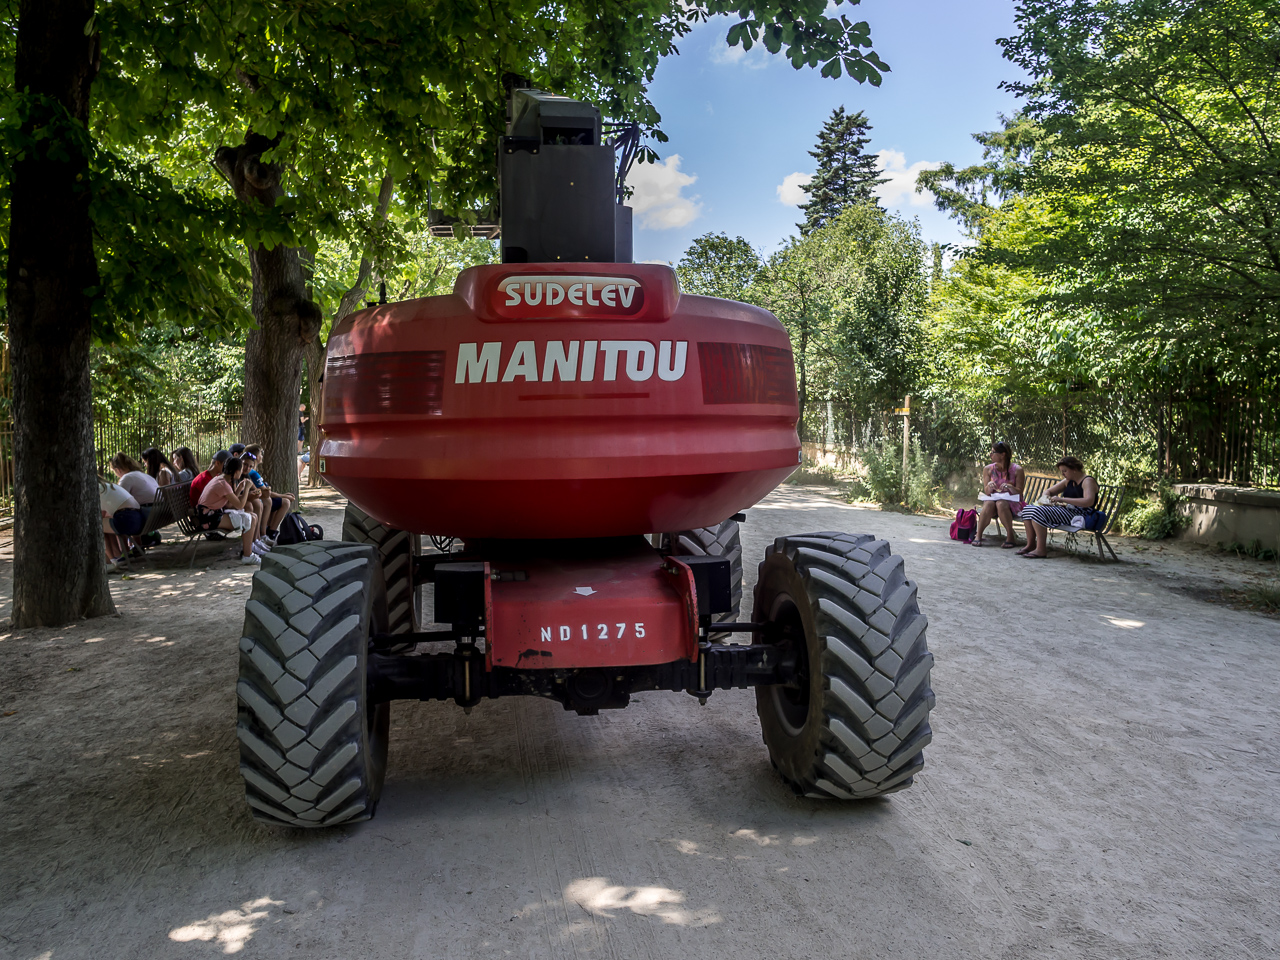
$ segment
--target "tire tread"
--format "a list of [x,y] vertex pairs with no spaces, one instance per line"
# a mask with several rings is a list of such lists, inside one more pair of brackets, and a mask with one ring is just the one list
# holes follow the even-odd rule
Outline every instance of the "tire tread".
[[[315,541],[275,548],[255,575],[240,640],[240,678],[237,684],[238,713],[237,732],[246,797],[256,819],[270,824],[305,827],[364,819],[371,815],[381,783],[372,782],[362,752],[367,749],[363,713],[363,672],[357,669],[367,638],[376,554],[367,546],[339,542]],[[348,801],[339,820],[330,815],[335,806]]]
[[907,579],[903,559],[892,554],[888,543],[871,536],[825,532],[778,538],[766,552],[766,559],[783,553],[804,579],[818,637],[824,683],[819,748],[793,788],[802,795],[845,799],[874,797],[906,788],[923,765],[922,751],[933,738],[928,716],[936,700],[928,681],[934,660],[926,645],[927,618],[919,610],[916,585]]

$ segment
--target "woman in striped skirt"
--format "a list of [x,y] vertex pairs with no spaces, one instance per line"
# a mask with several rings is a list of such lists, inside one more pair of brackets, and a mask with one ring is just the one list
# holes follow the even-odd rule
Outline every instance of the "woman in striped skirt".
[[1025,528],[1027,544],[1018,554],[1029,558],[1043,558],[1047,555],[1048,528],[1069,525],[1073,517],[1086,515],[1096,504],[1099,491],[1097,480],[1085,474],[1082,462],[1074,456],[1065,456],[1056,464],[1063,479],[1049,488],[1046,492],[1050,502],[1026,507],[1019,513]]

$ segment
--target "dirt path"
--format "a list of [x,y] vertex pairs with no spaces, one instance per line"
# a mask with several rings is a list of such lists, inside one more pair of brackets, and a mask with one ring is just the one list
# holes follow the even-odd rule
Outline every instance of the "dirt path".
[[[850,508],[808,488],[785,487],[750,512],[744,532],[749,581],[766,542],[782,533],[829,529],[873,532],[891,539],[918,583],[937,660],[935,739],[915,788],[888,800],[849,806],[793,798],[771,774],[749,692],[716,693],[704,708],[685,694],[640,694],[629,709],[584,719],[540,700],[483,703],[469,716],[448,704],[396,704],[388,786],[374,822],[328,833],[286,833],[255,826],[242,803],[233,733],[235,649],[250,571],[224,560],[200,570],[218,548],[204,546],[195,571],[159,565],[113,584],[122,616],[55,630],[0,633],[0,957],[30,960],[119,957],[629,958],[1030,957],[1273,957],[1280,951],[1280,716],[1280,620],[1195,600],[1156,567],[1061,558],[1042,564],[948,542],[944,522]],[[338,532],[340,500],[310,504],[309,517]]]

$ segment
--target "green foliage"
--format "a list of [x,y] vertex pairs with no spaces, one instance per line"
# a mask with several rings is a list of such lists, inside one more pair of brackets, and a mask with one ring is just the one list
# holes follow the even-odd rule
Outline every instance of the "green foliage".
[[[1262,0],[1022,0],[1017,11],[1018,34],[1003,43],[1006,56],[1029,74],[1029,81],[1007,85],[1023,99],[1023,109],[998,132],[979,137],[987,151],[982,164],[961,171],[948,166],[920,178],[982,240],[975,253],[985,261],[1028,272],[1040,286],[1026,311],[1062,342],[1053,360],[1084,378],[1163,388],[1258,382],[1280,371],[1280,239],[1273,228],[1280,213],[1280,115],[1277,111],[1280,51],[1275,5]],[[1002,230],[992,212],[1036,213],[1027,230]]]
[[138,411],[185,411],[194,406],[218,411],[239,409],[244,401],[244,334],[213,340],[198,332],[169,326],[146,328],[129,341],[94,348],[92,360],[92,379],[96,422],[103,423],[129,416]]
[[762,259],[746,240],[740,236],[730,240],[723,232],[719,234],[708,234],[695,238],[675,267],[683,292],[745,302],[750,302],[755,293],[753,289],[761,277],[764,265]]
[[[363,299],[355,306],[362,309],[365,301],[378,299],[379,284],[385,282],[389,299],[400,300],[450,293],[458,274],[467,267],[499,262],[496,242],[480,239],[432,238],[424,222],[413,220],[391,224],[386,231],[386,239],[378,241],[372,248],[371,274]],[[319,244],[315,257],[313,278],[316,294],[323,303],[334,308],[357,282],[360,260],[371,248],[361,246],[360,240],[328,239]],[[320,336],[326,337],[333,323],[334,311],[328,310]]]
[[803,415],[811,397],[852,402],[872,410],[894,405],[913,389],[924,362],[922,330],[928,298],[925,264],[926,251],[916,224],[905,222],[868,202],[850,205],[826,225],[790,242],[770,258],[753,290],[757,302],[771,310],[789,330],[796,361]]
[[1167,482],[1161,482],[1149,498],[1126,513],[1122,522],[1123,533],[1128,536],[1137,536],[1150,540],[1160,540],[1177,535],[1189,525],[1191,518],[1179,512],[1178,507],[1186,498],[1174,491],[1172,485]]
[[1250,606],[1273,613],[1280,612],[1280,581],[1274,581],[1267,584],[1256,585],[1248,588],[1244,593],[1244,600]]
[[804,235],[824,225],[839,214],[845,207],[855,203],[877,203],[873,188],[887,180],[878,176],[876,155],[864,152],[870,140],[867,134],[873,127],[861,111],[848,115],[842,105],[834,110],[819,135],[815,150],[808,152],[817,162],[817,169],[812,180],[801,188],[811,199],[800,207],[807,219],[798,227]]
[[1226,544],[1218,543],[1219,549],[1225,552],[1231,552],[1240,557],[1248,557],[1259,560],[1268,561],[1280,560],[1280,551],[1264,546],[1260,539],[1256,539],[1247,543],[1233,542]]
[[883,439],[863,449],[861,468],[849,489],[850,497],[886,505],[900,506],[912,511],[920,512],[938,509],[944,498],[938,457],[927,453],[917,440],[913,441],[908,460],[908,472],[905,492],[903,487],[901,442],[888,438]]
[[[389,264],[412,240],[412,224],[431,207],[473,222],[491,206],[495,193],[493,159],[503,126],[504,77],[516,73],[549,90],[594,99],[612,118],[636,120],[655,142],[666,141],[646,91],[658,63],[692,27],[718,14],[733,18],[727,42],[749,48],[757,42],[801,65],[878,84],[887,67],[871,49],[869,28],[816,3],[644,0],[623,6],[520,0],[418,0],[353,4],[214,1],[195,5],[147,0],[101,0],[87,30],[100,33],[102,66],[94,84],[91,129],[54,118],[22,136],[22,120],[44,105],[12,84],[17,5],[0,9],[0,89],[0,237],[7,237],[9,174],[14,157],[30,150],[57,151],[77,142],[89,158],[96,246],[102,279],[95,301],[95,334],[101,342],[128,341],[147,324],[172,323],[221,337],[248,324],[248,272],[242,245],[319,247],[335,241]],[[218,146],[239,144],[248,129],[277,142],[262,160],[281,164],[285,196],[271,208],[240,205],[209,165]],[[402,215],[383,226],[375,214],[378,185],[390,173]],[[422,290],[430,279],[395,277],[395,283]]]
[[856,499],[862,499],[881,504],[899,504],[902,499],[901,444],[889,439],[884,439],[862,450],[862,466],[850,488],[851,495]]

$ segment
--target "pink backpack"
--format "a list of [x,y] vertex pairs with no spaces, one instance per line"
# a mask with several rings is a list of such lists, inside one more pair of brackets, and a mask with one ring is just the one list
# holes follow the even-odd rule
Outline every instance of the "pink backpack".
[[977,515],[975,510],[969,509],[957,510],[956,516],[950,527],[950,535],[951,539],[968,543],[972,541],[975,532]]

